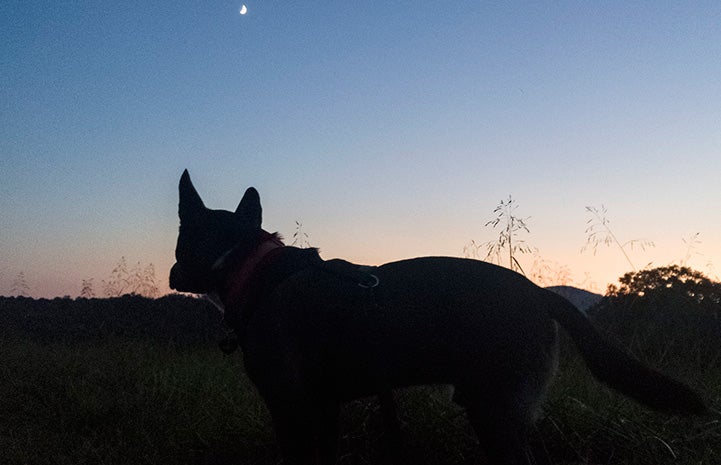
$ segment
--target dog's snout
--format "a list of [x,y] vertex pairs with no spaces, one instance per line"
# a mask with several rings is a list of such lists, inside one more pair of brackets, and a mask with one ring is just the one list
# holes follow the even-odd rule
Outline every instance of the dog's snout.
[[169,279],[169,285],[172,290],[180,291],[180,287],[183,287],[182,283],[183,279],[182,278],[183,274],[180,266],[176,263],[171,267]]
[[207,274],[188,266],[176,262],[171,268],[169,278],[169,285],[171,289],[181,292],[187,292],[200,294],[209,292],[212,288],[212,284]]

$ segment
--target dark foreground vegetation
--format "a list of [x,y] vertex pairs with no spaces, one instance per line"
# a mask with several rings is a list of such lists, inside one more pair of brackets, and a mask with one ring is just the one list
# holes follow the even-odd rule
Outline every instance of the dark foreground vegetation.
[[[134,295],[111,299],[53,299],[0,298],[0,464],[279,464],[270,418],[256,392],[243,372],[241,355],[224,356],[216,346],[225,333],[219,315],[207,302],[178,295],[152,300]],[[644,361],[693,386],[707,397],[713,413],[703,418],[682,418],[653,413],[614,393],[594,381],[567,340],[563,340],[560,371],[532,438],[536,458],[540,464],[721,464],[721,286],[688,269],[671,267],[631,274],[589,313],[609,336]],[[407,464],[472,464],[483,459],[463,412],[448,400],[441,387],[402,389],[397,394],[403,427]],[[380,463],[382,426],[377,404],[368,399],[352,402],[343,410],[339,462],[343,464]]]

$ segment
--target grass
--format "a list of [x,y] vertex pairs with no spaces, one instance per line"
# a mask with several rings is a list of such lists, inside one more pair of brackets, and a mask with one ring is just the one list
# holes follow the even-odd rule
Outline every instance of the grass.
[[212,349],[180,349],[173,346],[133,341],[111,340],[101,343],[67,345],[63,344],[40,345],[29,341],[6,341],[2,343],[0,376],[7,381],[0,386],[0,446],[7,464],[159,463],[230,463],[242,456],[242,463],[270,463],[265,458],[275,455],[274,440],[267,414],[256,393],[241,373],[236,359],[227,358]]
[[[212,344],[189,344],[116,335],[66,341],[52,337],[39,341],[35,337],[9,331],[0,334],[0,464],[61,464],[221,464],[274,465],[280,462],[268,414],[258,394],[244,373],[240,356],[225,356]],[[538,463],[659,465],[663,464],[712,465],[721,463],[721,424],[719,420],[721,373],[716,364],[704,369],[688,368],[683,360],[666,359],[663,370],[688,381],[709,397],[716,413],[708,418],[681,418],[650,412],[595,382],[574,351],[565,350],[559,375],[531,438]],[[435,387],[420,387],[397,392],[403,429],[406,463],[423,464],[468,464],[481,462],[483,455],[462,411]],[[341,415],[340,464],[377,464],[381,458],[382,419],[374,400],[365,399],[348,403]]]
[[683,376],[685,369],[668,365],[662,368],[664,372],[678,379],[683,379],[700,391],[711,395],[716,413],[707,418],[671,416],[651,411],[603,386],[593,379],[577,355],[567,356],[550,393],[546,408],[546,414],[537,424],[535,437],[556,461],[550,463],[647,465],[656,464],[721,464],[721,426],[719,412],[719,387],[721,383],[721,373],[714,371]]

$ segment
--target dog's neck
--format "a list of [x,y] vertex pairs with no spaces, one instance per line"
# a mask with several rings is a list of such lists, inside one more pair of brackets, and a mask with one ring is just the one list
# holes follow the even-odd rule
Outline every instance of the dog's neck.
[[260,264],[274,251],[285,246],[278,235],[262,231],[262,238],[254,250],[241,260],[236,261],[233,256],[235,250],[231,249],[218,259],[212,268],[221,275],[216,290],[208,295],[209,300],[214,303],[224,314],[227,308],[231,311],[238,311],[234,307],[242,303],[248,291],[249,281]]

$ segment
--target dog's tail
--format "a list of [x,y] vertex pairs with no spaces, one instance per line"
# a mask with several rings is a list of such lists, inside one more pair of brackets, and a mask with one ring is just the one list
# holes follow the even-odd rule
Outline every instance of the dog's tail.
[[596,330],[586,316],[566,299],[554,294],[552,304],[548,309],[550,316],[560,324],[570,335],[591,372],[598,379],[609,386],[655,410],[671,413],[686,414],[704,414],[707,410],[706,405],[698,394],[685,385],[666,376],[644,365],[623,350],[611,344]]

